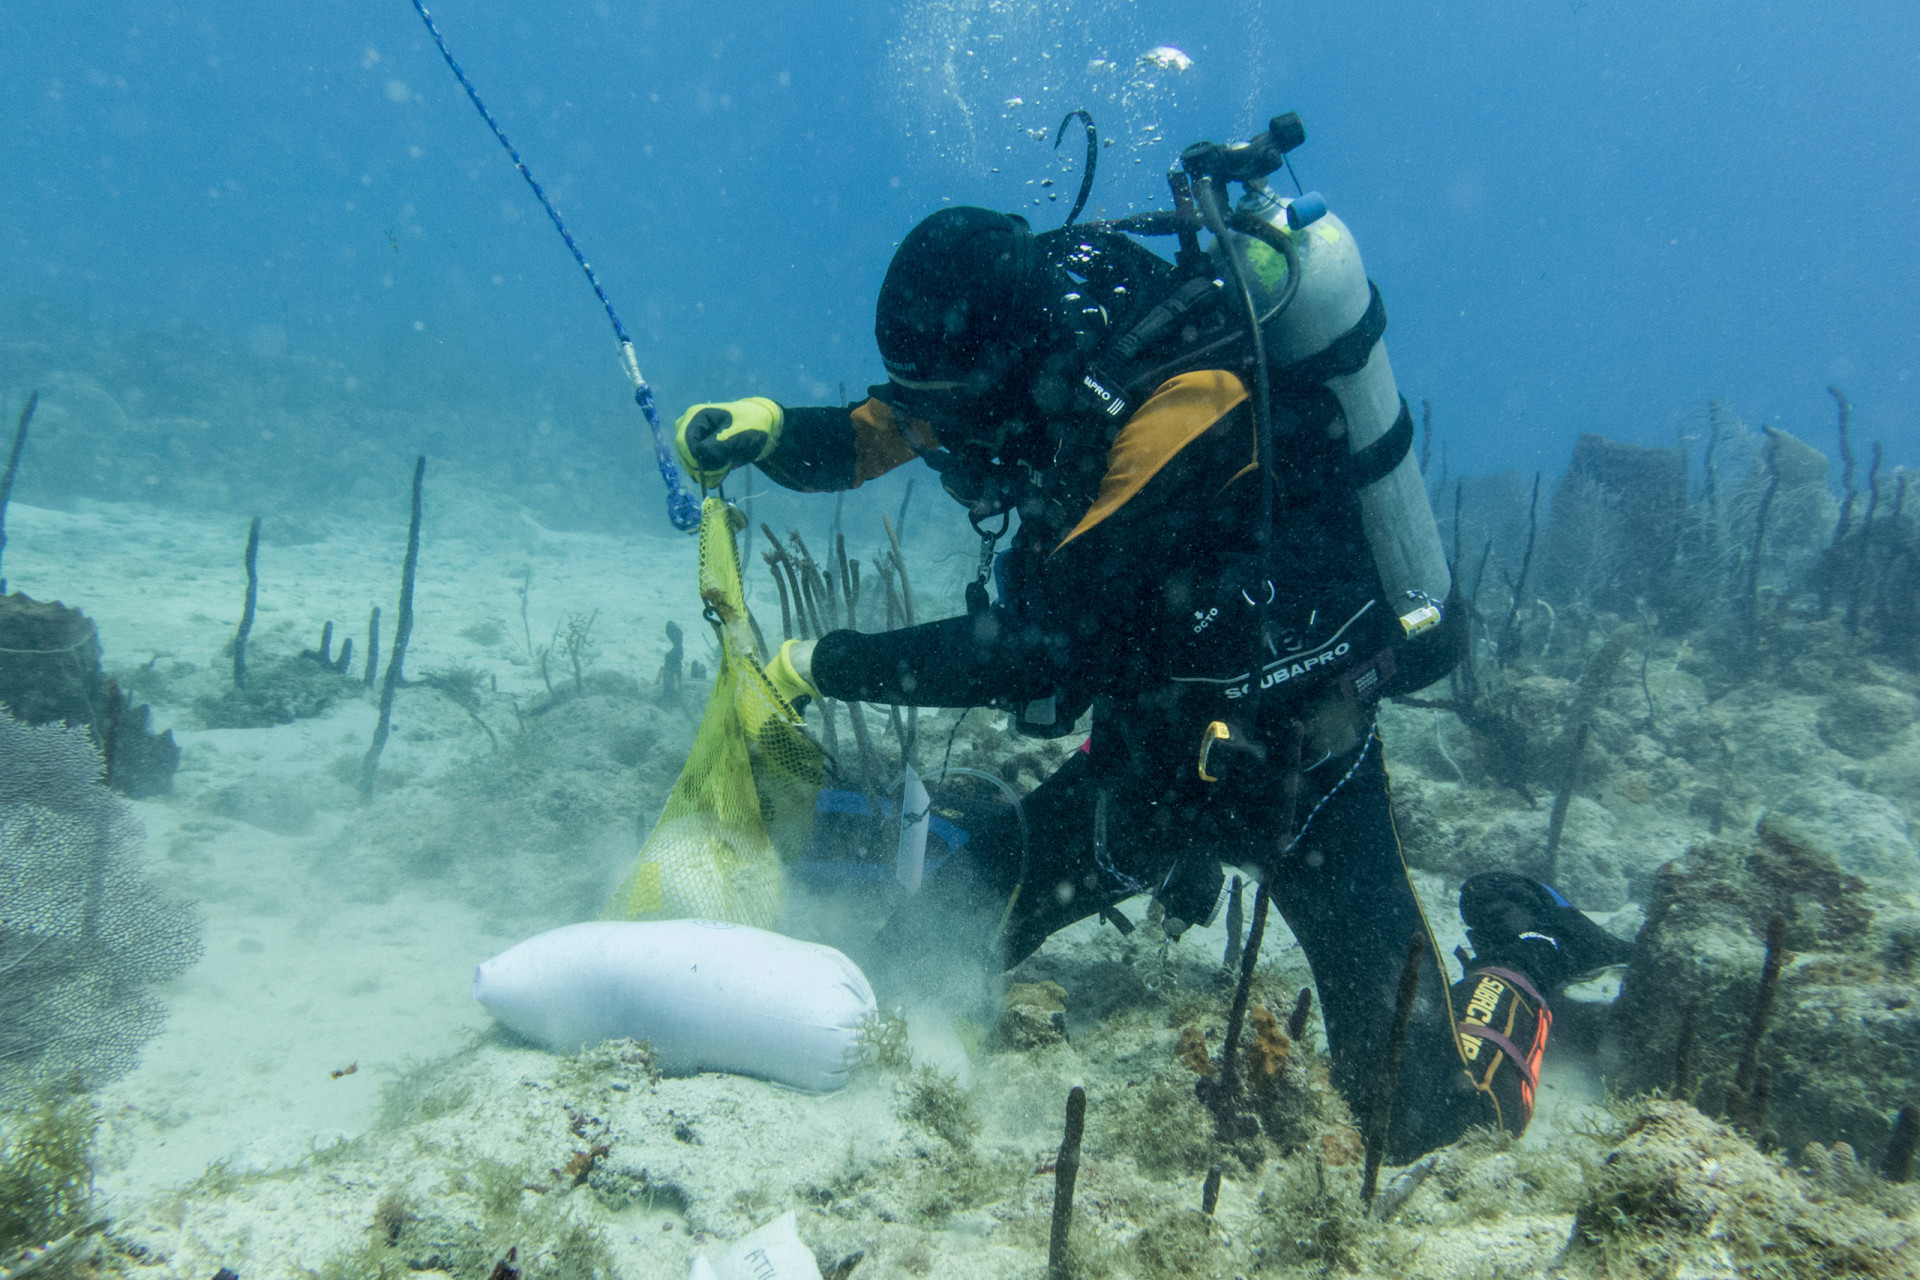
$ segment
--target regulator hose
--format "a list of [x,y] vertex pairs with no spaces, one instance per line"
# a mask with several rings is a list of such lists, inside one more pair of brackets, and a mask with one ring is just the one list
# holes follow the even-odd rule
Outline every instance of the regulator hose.
[[[1271,547],[1273,540],[1277,456],[1271,418],[1271,389],[1260,319],[1249,287],[1238,244],[1231,238],[1220,206],[1219,193],[1211,177],[1202,175],[1193,182],[1193,198],[1203,221],[1221,247],[1232,284],[1241,303],[1253,356],[1252,394],[1256,436],[1256,461],[1261,483],[1257,529],[1259,571],[1263,579],[1269,577]],[[1255,720],[1257,724],[1261,692],[1261,670],[1267,650],[1268,593],[1256,592],[1261,598],[1254,659],[1250,669]],[[1288,302],[1298,291],[1297,254],[1288,254]]]
[[[1239,246],[1232,238],[1220,205],[1219,193],[1211,177],[1201,176],[1193,184],[1194,199],[1204,224],[1222,249],[1229,276],[1241,303],[1255,366],[1261,369],[1265,367],[1265,349],[1259,314],[1251,293]],[[1270,428],[1270,399],[1264,379],[1256,378],[1254,392],[1256,413],[1266,428]],[[1296,254],[1288,253],[1288,302],[1297,288]],[[1260,443],[1264,446],[1267,442],[1263,434]]]
[[1090,195],[1097,166],[1098,148],[1098,138],[1096,128],[1090,113],[1083,109],[1075,109],[1063,117],[1056,134],[1054,148],[1058,150],[1068,123],[1077,117],[1084,123],[1086,138],[1086,156],[1079,190],[1074,203],[1063,225],[1063,229],[1072,225],[1084,208]]
[[1279,297],[1265,319],[1270,322],[1286,310],[1292,303],[1297,293],[1302,272],[1298,247],[1292,236],[1285,234],[1267,220],[1247,211],[1237,211],[1231,217],[1230,224],[1232,228],[1259,240],[1281,255],[1285,261],[1287,269]]

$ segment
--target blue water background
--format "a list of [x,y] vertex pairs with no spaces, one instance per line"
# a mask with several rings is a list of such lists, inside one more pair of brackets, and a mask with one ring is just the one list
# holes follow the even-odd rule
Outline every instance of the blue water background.
[[[1845,4],[1588,0],[1424,5],[711,3],[694,5],[447,0],[434,11],[453,47],[578,234],[630,327],[668,415],[690,400],[760,392],[790,403],[829,402],[882,376],[870,336],[873,299],[893,243],[943,199],[1026,209],[1042,227],[1058,224],[1077,178],[1078,141],[1052,150],[1052,127],[1068,107],[1088,106],[1110,137],[1091,210],[1112,215],[1162,202],[1164,169],[1187,140],[1243,136],[1276,110],[1299,110],[1310,134],[1297,168],[1355,228],[1393,317],[1388,341],[1406,394],[1430,400],[1454,471],[1558,466],[1581,431],[1654,444],[1701,431],[1707,397],[1832,449],[1830,381],[1853,397],[1858,439],[1883,438],[1894,463],[1920,457],[1920,8],[1902,0]],[[37,337],[55,316],[69,336],[162,328],[200,334],[259,360],[336,360],[373,386],[405,387],[515,423],[562,416],[617,465],[646,469],[634,497],[664,526],[605,320],[558,239],[434,51],[406,0],[308,5],[206,2],[10,6],[1,43],[0,328],[12,341]],[[1136,61],[1159,44],[1191,55],[1184,73]]]

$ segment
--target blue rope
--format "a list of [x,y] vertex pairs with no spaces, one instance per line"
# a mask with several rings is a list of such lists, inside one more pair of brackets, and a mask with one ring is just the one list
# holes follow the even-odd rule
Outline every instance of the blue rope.
[[652,390],[640,371],[633,343],[596,275],[551,201],[449,50],[441,34],[421,0],[411,1],[449,68],[507,153],[565,242],[607,314],[618,341],[623,371],[633,387],[635,400],[650,426],[658,468],[667,489],[669,519],[681,531],[695,530],[700,522],[700,503],[685,491],[666,433],[659,418]]

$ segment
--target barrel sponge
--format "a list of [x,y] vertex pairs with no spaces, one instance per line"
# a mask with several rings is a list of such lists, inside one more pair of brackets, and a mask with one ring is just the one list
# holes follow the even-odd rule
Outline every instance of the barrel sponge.
[[162,1027],[166,1009],[152,988],[182,974],[201,954],[199,925],[193,905],[168,898],[147,877],[142,862],[145,834],[129,805],[104,786],[102,756],[82,729],[26,725],[0,710],[0,1104],[19,1097],[42,1082],[95,1088],[132,1068],[144,1043]]

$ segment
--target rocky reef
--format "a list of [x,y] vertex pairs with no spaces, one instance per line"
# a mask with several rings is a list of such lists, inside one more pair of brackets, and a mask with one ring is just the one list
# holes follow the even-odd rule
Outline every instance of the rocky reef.
[[1920,962],[1920,914],[1910,899],[1839,871],[1831,858],[1796,837],[1784,821],[1767,820],[1754,841],[1705,840],[1656,873],[1647,915],[1616,1012],[1616,1038],[1610,1070],[1618,1088],[1659,1089],[1695,1100],[1710,1113],[1726,1113],[1733,1080],[1759,1005],[1770,921],[1780,918],[1785,952],[1769,1017],[1759,1033],[1758,1065],[1771,1073],[1774,1104],[1764,1115],[1746,1114],[1747,1127],[1761,1140],[1796,1152],[1812,1142],[1843,1142],[1874,1163],[1886,1150],[1894,1114],[1920,1096],[1920,1004],[1915,963]]

